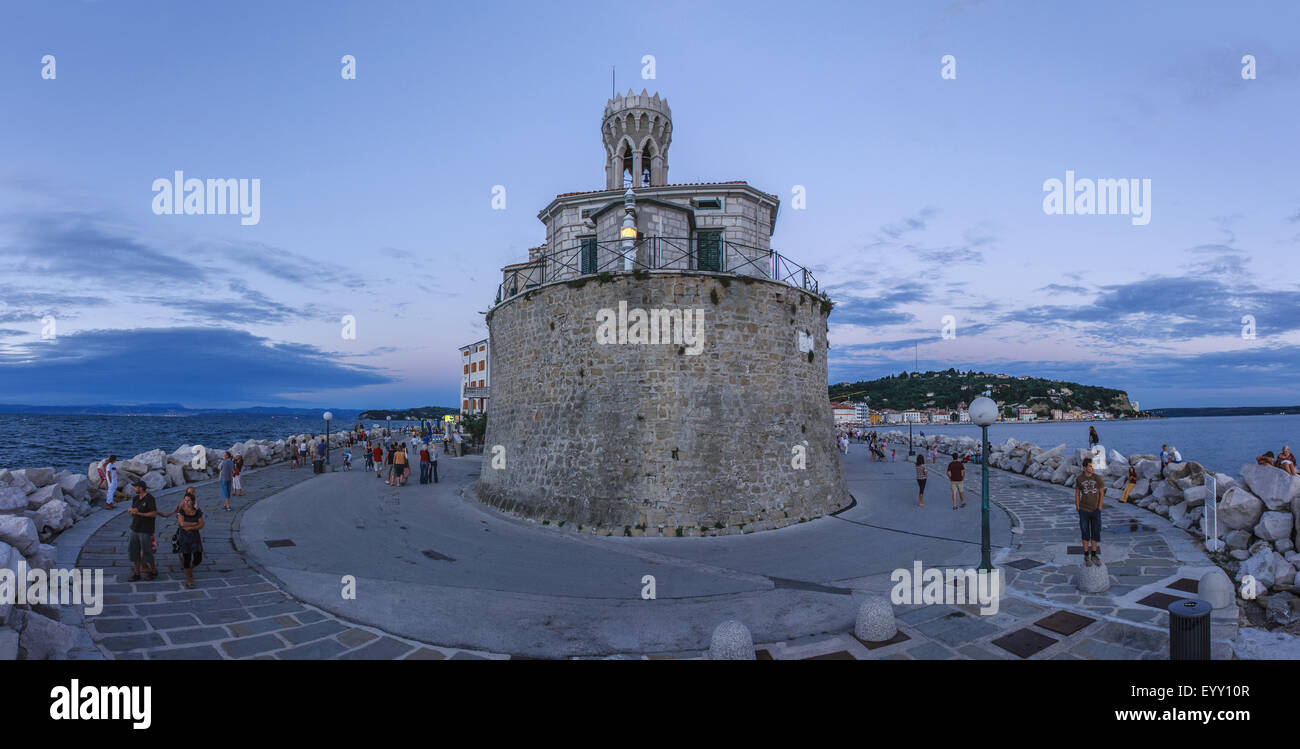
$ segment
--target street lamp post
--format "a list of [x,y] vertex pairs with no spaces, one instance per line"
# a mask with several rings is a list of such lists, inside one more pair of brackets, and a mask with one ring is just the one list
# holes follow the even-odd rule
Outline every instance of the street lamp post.
[[909,429],[909,451],[908,453],[909,457],[914,456],[913,445],[913,438],[912,434],[913,426],[912,427],[913,421],[909,417],[908,421]]
[[327,428],[326,441],[326,458],[325,462],[328,467],[331,464],[330,457],[330,423],[332,420],[333,416],[332,412],[327,411],[323,415]]
[[972,421],[981,427],[981,520],[982,524],[981,547],[981,569],[992,571],[991,552],[988,467],[989,450],[988,427],[997,419],[997,404],[990,398],[981,396],[973,400],[968,409]]

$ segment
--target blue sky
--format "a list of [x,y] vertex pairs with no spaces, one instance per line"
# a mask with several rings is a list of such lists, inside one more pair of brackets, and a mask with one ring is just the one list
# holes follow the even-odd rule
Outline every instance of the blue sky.
[[[1295,404],[1300,401],[1300,185],[1294,134],[1300,102],[1299,6],[1288,3],[1047,3],[987,1],[924,3],[657,3],[642,13],[618,4],[11,2],[0,6],[0,339],[0,403],[181,402],[191,406],[301,405],[367,408],[456,404],[460,345],[478,339],[503,266],[545,238],[535,213],[558,193],[603,187],[599,121],[616,65],[620,88],[661,92],[674,110],[671,182],[742,179],[783,199],[773,246],[814,270],[837,304],[831,318],[830,381],[868,379],[907,368],[975,368],[1058,377],[1125,389],[1145,407]],[[260,178],[260,222],[244,227],[236,216],[154,215],[152,183],[179,170],[194,178]],[[1151,179],[1150,224],[1119,215],[1047,215],[1042,184],[1069,171],[1081,177]],[[493,185],[506,186],[507,210],[491,209]],[[342,55],[357,59],[356,80],[340,77]],[[57,78],[42,79],[42,56],[55,55]],[[806,188],[807,209],[790,208],[794,185]],[[355,340],[340,336],[344,314],[357,318]],[[1242,56],[1256,57],[1256,79],[1242,79]],[[940,77],[945,54],[956,58],[956,79]],[[656,79],[639,75],[646,54],[656,57]],[[943,315],[956,318],[956,338],[940,336]],[[1243,339],[1241,318],[1255,316],[1256,337]],[[56,338],[40,337],[47,314],[56,321]]]

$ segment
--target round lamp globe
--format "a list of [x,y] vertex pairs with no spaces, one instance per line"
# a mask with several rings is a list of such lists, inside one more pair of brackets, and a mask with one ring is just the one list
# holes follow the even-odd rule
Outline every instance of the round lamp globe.
[[331,412],[326,411],[323,415],[324,420],[328,422],[332,420],[333,416],[332,412]]
[[980,396],[972,401],[969,407],[968,412],[973,423],[980,426],[988,426],[996,422],[998,410],[995,402],[990,398],[984,396]]

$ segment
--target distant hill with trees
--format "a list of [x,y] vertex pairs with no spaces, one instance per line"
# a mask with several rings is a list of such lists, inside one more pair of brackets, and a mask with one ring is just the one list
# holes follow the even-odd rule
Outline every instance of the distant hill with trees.
[[831,385],[828,390],[831,401],[868,402],[872,410],[891,409],[957,408],[960,403],[969,403],[987,390],[1000,407],[1023,405],[1029,407],[1041,418],[1050,418],[1052,409],[1098,411],[1129,417],[1138,415],[1123,390],[1044,378],[948,369],[944,371],[906,372],[869,381]]
[[423,419],[441,421],[443,416],[448,414],[456,415],[460,413],[459,409],[433,406],[426,406],[399,410],[374,409],[364,411],[356,418],[360,420],[385,421],[390,415],[394,420],[409,421],[417,421]]

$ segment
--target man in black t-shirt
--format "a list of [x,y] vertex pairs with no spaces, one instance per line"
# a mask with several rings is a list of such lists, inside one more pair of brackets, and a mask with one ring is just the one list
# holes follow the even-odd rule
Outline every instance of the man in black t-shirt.
[[132,517],[128,548],[129,556],[134,565],[134,573],[127,582],[135,582],[144,574],[147,580],[153,580],[158,575],[152,545],[157,509],[155,499],[148,491],[144,483],[136,482],[133,486],[136,495],[128,512]]

